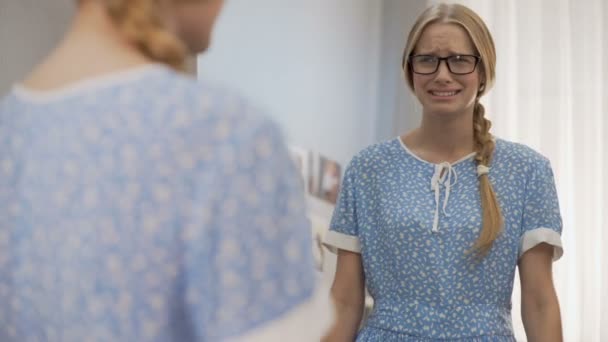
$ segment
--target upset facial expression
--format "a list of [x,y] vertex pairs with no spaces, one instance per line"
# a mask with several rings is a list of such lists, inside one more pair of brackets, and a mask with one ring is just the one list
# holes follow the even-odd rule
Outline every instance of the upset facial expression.
[[[477,64],[473,72],[465,75],[456,75],[449,71],[446,61],[441,61],[437,72],[427,75],[413,74],[414,93],[421,103],[425,113],[436,115],[447,115],[463,113],[472,108],[475,102],[482,80],[481,63]],[[444,57],[456,55],[477,55],[475,47],[466,30],[457,24],[449,23],[432,23],[425,28],[418,41],[412,55],[430,55],[440,57]]]

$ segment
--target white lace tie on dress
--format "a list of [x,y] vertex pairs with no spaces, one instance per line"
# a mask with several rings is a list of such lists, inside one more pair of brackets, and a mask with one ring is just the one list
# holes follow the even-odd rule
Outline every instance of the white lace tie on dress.
[[[445,216],[451,216],[446,211],[450,195],[451,189],[457,182],[457,173],[450,163],[444,161],[443,163],[435,165],[435,172],[431,180],[431,189],[435,194],[435,205],[436,205],[432,230],[436,234],[439,230],[439,216],[440,188],[443,184],[445,188],[445,196],[442,209]],[[454,178],[453,184],[452,182],[452,178]]]

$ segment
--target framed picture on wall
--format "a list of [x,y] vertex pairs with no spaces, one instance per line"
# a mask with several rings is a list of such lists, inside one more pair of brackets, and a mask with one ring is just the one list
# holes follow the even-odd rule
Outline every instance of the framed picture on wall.
[[335,205],[336,203],[340,187],[341,177],[341,166],[337,162],[326,157],[318,153],[311,153],[311,173],[309,179],[309,193],[314,196],[332,204]]
[[303,183],[303,188],[306,193],[332,205],[336,204],[341,182],[341,177],[342,169],[339,163],[317,152],[295,146],[290,146],[290,153],[294,163],[301,175]]

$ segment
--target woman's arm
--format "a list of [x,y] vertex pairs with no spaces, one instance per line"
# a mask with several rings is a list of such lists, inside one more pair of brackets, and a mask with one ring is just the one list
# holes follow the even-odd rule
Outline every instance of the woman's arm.
[[361,321],[364,307],[365,288],[364,283],[364,273],[360,254],[340,249],[338,253],[336,273],[331,290],[331,295],[335,308],[335,322],[328,334],[321,340],[324,342],[350,342],[354,341]]
[[521,308],[522,318],[528,341],[529,342],[559,342],[563,341],[560,311],[558,300],[553,283],[552,275],[553,251],[553,246],[543,243],[529,250],[522,255],[518,264],[521,284]]

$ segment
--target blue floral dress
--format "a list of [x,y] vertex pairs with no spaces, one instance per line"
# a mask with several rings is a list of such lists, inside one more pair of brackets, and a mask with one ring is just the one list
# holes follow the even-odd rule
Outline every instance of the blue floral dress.
[[57,91],[37,92],[18,86],[0,102],[0,342],[50,341],[164,341],[218,341],[242,335],[278,318],[311,298],[315,286],[309,223],[306,217],[301,184],[277,127],[246,101],[228,91],[181,76],[162,66],[152,65],[89,80]]
[[479,341],[514,342],[511,314],[511,298],[516,267],[521,255],[542,241],[554,246],[554,260],[562,256],[561,237],[562,224],[552,170],[547,159],[525,146],[498,139],[489,176],[497,195],[505,222],[503,231],[486,257],[480,260],[468,254],[478,236],[482,222],[478,178],[473,154],[455,163],[432,164],[417,157],[397,138],[367,148],[354,157],[347,169],[336,209],[325,242],[331,247],[361,253],[367,288],[374,300],[374,307],[356,341],[400,342],[411,341]]

